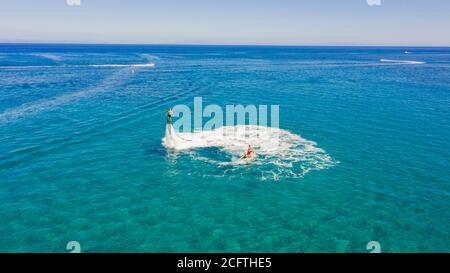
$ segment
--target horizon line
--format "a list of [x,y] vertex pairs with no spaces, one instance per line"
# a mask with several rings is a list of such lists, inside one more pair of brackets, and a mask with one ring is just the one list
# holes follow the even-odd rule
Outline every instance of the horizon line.
[[450,48],[450,45],[403,45],[381,44],[336,44],[250,44],[231,44],[209,43],[125,43],[117,42],[119,43],[109,42],[45,42],[41,41],[37,42],[30,42],[0,41],[0,45],[94,45],[92,46],[99,45],[124,46],[239,46],[268,47],[410,47],[439,48]]

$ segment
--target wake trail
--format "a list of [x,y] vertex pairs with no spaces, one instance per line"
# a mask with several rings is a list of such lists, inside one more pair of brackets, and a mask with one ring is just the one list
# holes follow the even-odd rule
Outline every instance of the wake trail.
[[51,98],[23,104],[17,107],[10,109],[8,109],[0,114],[0,124],[15,121],[23,117],[36,115],[42,112],[51,110],[60,106],[65,105],[78,100],[88,98],[101,93],[109,92],[113,88],[123,81],[125,74],[125,70],[122,70],[103,80],[99,85],[92,88]]
[[403,60],[398,60],[384,59],[380,59],[380,62],[386,63],[397,64],[416,65],[420,64],[424,64],[426,63],[421,61]]
[[[161,103],[166,103],[175,99],[180,99],[180,96],[183,97],[194,94],[201,91],[206,86],[202,86],[191,89],[186,89],[184,92],[162,97],[157,100],[140,106],[128,111],[117,114],[116,118],[105,122],[91,122],[78,128],[77,132],[74,133],[67,136],[49,140],[45,137],[40,141],[45,142],[47,146],[51,146],[53,150],[57,150],[61,146],[68,145],[72,145],[81,141],[80,139],[90,138],[98,134],[99,135],[115,130],[119,128],[111,125],[122,123],[125,121],[141,114],[145,111],[150,111],[157,107],[161,107]],[[30,154],[30,157],[41,152],[40,146],[36,152]],[[50,150],[46,151],[50,153]],[[108,79],[103,81],[108,81]],[[1,125],[1,118],[0,123]]]
[[155,63],[142,63],[138,64],[97,64],[75,65],[68,65],[64,64],[60,65],[38,65],[32,66],[34,65],[14,66],[0,66],[0,69],[8,70],[9,69],[13,70],[30,69],[53,69],[76,68],[84,68],[88,67],[97,68],[151,68],[155,67]]

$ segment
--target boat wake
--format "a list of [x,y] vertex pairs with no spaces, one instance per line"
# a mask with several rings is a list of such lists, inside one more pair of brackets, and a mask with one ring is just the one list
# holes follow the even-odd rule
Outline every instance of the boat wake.
[[35,53],[30,55],[34,56],[50,60],[55,62],[59,62],[63,59],[62,56],[56,54],[48,53]]
[[51,69],[58,68],[81,68],[85,67],[100,68],[151,68],[155,67],[155,63],[144,63],[142,64],[99,64],[77,65],[43,65],[37,66],[39,65],[33,66],[34,65],[12,66],[0,66],[0,69],[43,69],[47,68]]
[[54,97],[55,98],[44,99],[27,103],[21,105],[13,108],[7,109],[3,112],[0,112],[0,125],[5,123],[12,122],[24,117],[38,114],[42,112],[51,110],[63,105],[69,104],[75,101],[111,91],[125,79],[128,72],[124,70],[120,70],[109,77],[103,80],[94,87],[85,89],[69,93]]
[[418,64],[425,64],[425,62],[418,61],[404,60],[396,60],[384,59],[380,59],[380,62],[396,64],[411,64],[409,65]]
[[[204,161],[224,170],[222,175],[231,174],[238,174],[242,168],[248,166],[248,162],[241,159],[242,154],[246,151],[247,145],[252,145],[256,153],[257,157],[251,164],[263,180],[267,179],[294,178],[302,177],[307,173],[313,170],[318,170],[330,167],[337,163],[322,149],[317,147],[315,142],[307,140],[298,135],[294,134],[282,129],[253,125],[247,125],[227,126],[209,131],[200,131],[192,133],[177,133],[174,129],[172,125],[166,125],[166,134],[162,141],[163,145],[171,152],[179,154],[187,154],[196,160]],[[228,157],[218,157],[213,155],[206,156],[201,151],[208,148],[215,148],[219,149],[221,154],[226,153]]]
[[100,64],[90,65],[88,66],[95,67],[115,67],[122,68],[127,67],[142,68],[149,67],[153,67],[156,65],[153,63],[147,63],[145,64]]

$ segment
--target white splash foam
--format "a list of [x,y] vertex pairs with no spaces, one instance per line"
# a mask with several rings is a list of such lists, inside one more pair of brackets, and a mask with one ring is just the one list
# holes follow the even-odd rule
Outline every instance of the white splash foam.
[[404,60],[396,60],[384,59],[380,59],[380,62],[390,63],[397,64],[425,64],[425,62],[418,61]]
[[[294,134],[282,129],[253,125],[247,125],[227,126],[209,131],[200,131],[192,133],[176,133],[172,125],[166,126],[166,134],[162,141],[163,145],[168,149],[183,153],[184,152],[191,153],[194,159],[207,161],[222,166],[237,166],[249,163],[241,159],[242,154],[245,152],[248,145],[252,145],[257,156],[251,164],[261,167],[261,180],[270,177],[277,180],[282,177],[301,177],[312,170],[317,170],[329,167],[336,163],[323,149],[316,147],[316,143],[305,139],[298,135]],[[209,158],[194,154],[197,149],[213,147],[221,149],[222,151],[231,155],[231,161],[226,162]],[[272,165],[269,169],[264,167]]]

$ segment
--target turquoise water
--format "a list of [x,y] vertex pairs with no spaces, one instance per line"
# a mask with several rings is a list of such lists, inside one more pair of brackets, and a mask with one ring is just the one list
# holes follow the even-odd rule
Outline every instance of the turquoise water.
[[[450,48],[289,47],[211,46],[99,46],[63,45],[0,45],[0,252],[66,252],[67,241],[79,241],[83,252],[365,252],[368,241],[379,241],[383,252],[450,252]],[[195,96],[202,96],[204,104],[255,104],[280,105],[280,128],[318,148],[305,155],[303,145],[293,152],[305,156],[292,165],[261,164],[227,165],[232,156],[222,149],[211,147],[176,153],[166,150],[161,143],[165,133],[165,110],[173,105],[184,104],[191,106]],[[126,65],[155,63],[155,67],[132,67]]]

